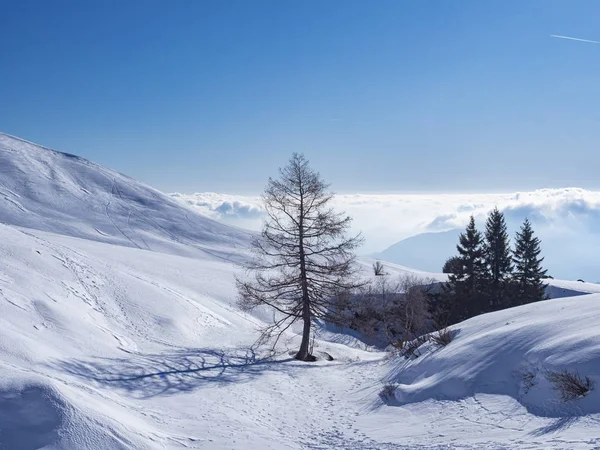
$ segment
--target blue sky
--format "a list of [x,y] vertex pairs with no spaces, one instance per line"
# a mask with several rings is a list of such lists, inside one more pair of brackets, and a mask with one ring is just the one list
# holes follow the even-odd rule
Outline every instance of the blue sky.
[[224,1],[9,1],[0,4],[0,131],[94,160],[166,191],[256,193],[294,151],[304,152],[338,192],[486,192],[568,186],[600,189],[600,82],[600,45],[552,38],[551,33],[600,41],[600,2],[594,0],[432,1]]

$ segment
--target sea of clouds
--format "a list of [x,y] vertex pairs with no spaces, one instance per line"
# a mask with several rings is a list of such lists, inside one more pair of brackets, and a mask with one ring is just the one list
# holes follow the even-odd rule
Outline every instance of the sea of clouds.
[[[595,281],[600,281],[600,192],[576,188],[542,189],[529,192],[477,194],[340,194],[335,196],[334,205],[337,210],[344,211],[353,218],[353,231],[361,231],[365,238],[365,244],[359,253],[368,254],[378,252],[401,240],[421,233],[446,231],[463,228],[472,214],[478,223],[482,227],[488,212],[496,206],[505,213],[511,234],[518,229],[525,217],[529,218],[538,234],[547,244],[544,249],[548,262],[561,277],[568,278],[590,277]],[[254,230],[260,230],[264,214],[260,196],[251,196],[214,193],[186,194],[176,193],[171,195],[209,217],[231,225]]]

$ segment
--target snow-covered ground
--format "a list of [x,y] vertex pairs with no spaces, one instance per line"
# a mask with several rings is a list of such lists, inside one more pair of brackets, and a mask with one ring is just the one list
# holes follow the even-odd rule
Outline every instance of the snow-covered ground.
[[[552,300],[474,318],[455,327],[457,338],[445,348],[427,350],[413,362],[362,348],[350,339],[322,332],[315,351],[331,353],[335,361],[295,362],[288,353],[299,344],[293,332],[281,343],[276,357],[267,359],[262,351],[252,348],[258,327],[270,317],[265,311],[250,316],[235,306],[234,275],[240,271],[235,262],[245,258],[249,233],[208,220],[143,184],[84,160],[49,150],[0,134],[0,284],[0,449],[165,449],[192,448],[225,449],[411,449],[598,448],[600,444],[600,398],[596,389],[584,398],[562,403],[543,377],[545,369],[572,368],[600,383],[600,295],[594,294]],[[582,283],[553,281],[553,286],[561,293],[600,293],[600,286]],[[398,383],[395,400],[385,404],[378,395],[385,383]],[[525,394],[522,369],[534,372],[536,382]],[[406,268],[388,265],[389,272],[412,272]],[[443,274],[420,274],[443,281]],[[362,260],[367,271],[373,261]]]
[[55,151],[0,133],[0,222],[9,224],[102,242],[167,253],[191,256],[217,255],[221,257],[238,256],[247,246],[249,232],[227,226],[206,218],[190,208],[184,207],[174,199],[138,181],[79,157]]

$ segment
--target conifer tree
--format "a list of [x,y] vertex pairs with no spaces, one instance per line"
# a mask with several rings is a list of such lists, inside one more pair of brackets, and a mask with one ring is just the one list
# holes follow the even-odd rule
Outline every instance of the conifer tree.
[[442,270],[443,273],[449,274],[453,274],[461,272],[462,268],[462,259],[458,256],[453,256],[449,258],[448,258],[444,264]]
[[508,297],[507,286],[512,269],[512,260],[508,234],[504,216],[496,207],[488,217],[486,224],[485,236],[484,259],[487,270],[487,287],[486,292],[489,296],[489,302],[492,310],[510,306]]
[[482,305],[482,294],[485,277],[485,272],[483,240],[481,233],[476,228],[474,219],[472,215],[470,221],[464,233],[460,235],[457,249],[463,266],[455,265],[460,268],[459,273],[448,274],[448,283],[444,286],[443,299],[449,322],[454,323],[461,321],[485,311],[485,305]]
[[547,271],[542,268],[541,264],[544,258],[539,257],[541,250],[540,245],[541,241],[535,236],[529,220],[525,219],[520,231],[516,236],[515,248],[513,252],[513,259],[515,266],[513,278],[515,284],[516,292],[515,302],[517,305],[529,303],[545,299],[545,289],[546,285],[543,282]]

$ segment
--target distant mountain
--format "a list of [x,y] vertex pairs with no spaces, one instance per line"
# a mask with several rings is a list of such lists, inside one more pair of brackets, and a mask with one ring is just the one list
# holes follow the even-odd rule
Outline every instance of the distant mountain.
[[[585,280],[596,279],[600,270],[596,249],[600,247],[600,234],[589,234],[582,238],[575,233],[563,234],[555,234],[551,228],[541,227],[535,230],[537,235],[541,240],[542,255],[544,259],[543,265],[548,270],[548,274],[560,279],[581,279]],[[422,233],[398,242],[381,252],[370,255],[374,258],[429,272],[441,272],[444,263],[448,257],[457,255],[456,247],[462,230],[456,229],[444,232]],[[509,229],[512,247],[515,232],[521,224],[509,222]],[[482,224],[478,224],[480,230],[484,229]]]
[[191,255],[199,252],[222,257],[230,253],[232,247],[246,247],[250,233],[216,222],[183,205],[174,199],[138,181],[77,156],[52,150],[0,132],[0,222],[7,224],[125,246],[176,254]]
[[399,264],[424,271],[435,272],[441,272],[444,263],[448,257],[456,254],[456,246],[461,230],[456,229],[444,232],[428,233],[423,233],[400,241],[381,252],[370,255],[374,258]]

